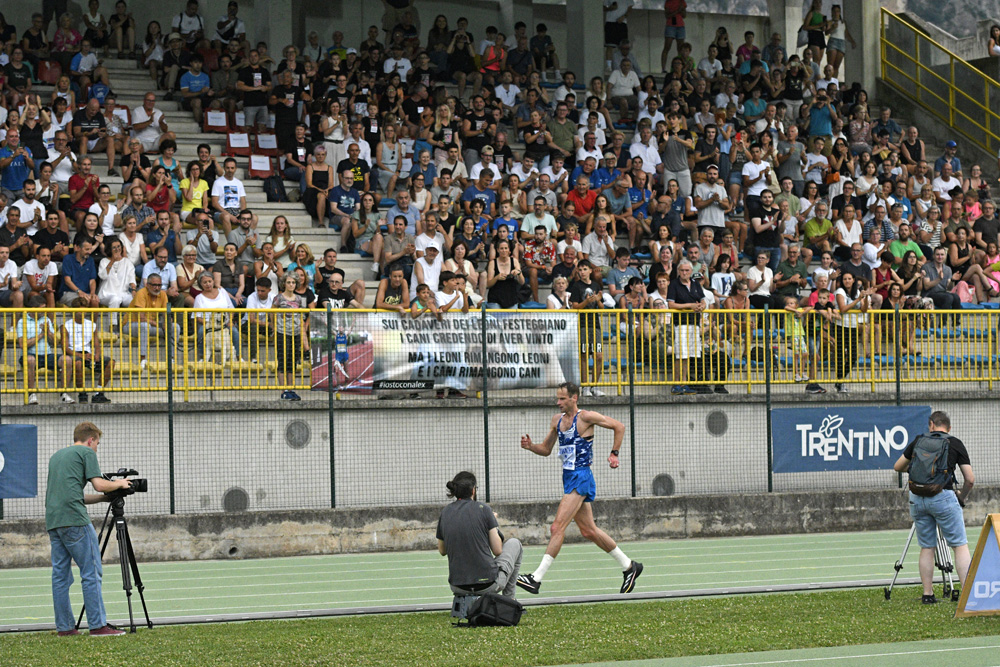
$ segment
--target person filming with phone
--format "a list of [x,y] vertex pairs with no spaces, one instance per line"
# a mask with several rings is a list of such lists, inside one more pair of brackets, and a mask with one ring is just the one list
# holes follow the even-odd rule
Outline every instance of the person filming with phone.
[[[82,422],[74,428],[73,445],[60,449],[49,460],[45,505],[46,509],[46,526],[51,546],[53,603],[58,636],[78,635],[68,592],[73,580],[71,565],[74,560],[79,568],[90,636],[118,636],[126,633],[108,625],[101,590],[103,571],[101,561],[99,539],[84,505],[110,501],[109,492],[130,488],[130,481],[126,479],[111,481],[102,477],[96,453],[103,432],[92,422]],[[89,481],[98,494],[84,494],[84,488]]]
[[[923,589],[922,603],[933,604],[937,602],[933,592],[933,579],[938,529],[954,554],[959,581],[963,586],[971,563],[962,509],[967,501],[975,480],[968,452],[961,440],[949,434],[951,426],[950,417],[944,411],[935,411],[929,417],[929,432],[918,437],[908,445],[893,467],[898,472],[909,472],[909,506],[921,550],[919,558],[919,571]],[[961,471],[963,487],[956,492],[956,468]]]

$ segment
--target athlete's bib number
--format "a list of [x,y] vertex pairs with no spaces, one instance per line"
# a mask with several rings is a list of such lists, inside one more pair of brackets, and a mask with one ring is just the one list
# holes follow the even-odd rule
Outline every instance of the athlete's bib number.
[[559,449],[559,454],[563,461],[563,470],[576,470],[576,446],[571,444],[572,445],[562,445]]

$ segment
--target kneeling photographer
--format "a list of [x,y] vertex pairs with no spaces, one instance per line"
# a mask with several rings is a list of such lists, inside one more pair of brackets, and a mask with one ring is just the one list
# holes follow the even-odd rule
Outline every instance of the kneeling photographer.
[[[101,585],[103,572],[98,537],[84,505],[110,501],[109,493],[130,488],[130,481],[126,479],[111,481],[102,477],[96,453],[102,434],[101,430],[92,422],[82,422],[73,431],[74,444],[56,452],[49,460],[45,505],[46,509],[46,527],[51,542],[52,588],[56,625],[59,636],[77,635],[69,593],[73,578],[71,567],[74,560],[79,568],[90,636],[114,636],[126,634],[108,625],[102,596]],[[99,494],[85,494],[84,489],[88,481]]]
[[[951,424],[949,416],[944,411],[935,411],[929,417],[929,433],[921,435],[908,445],[894,466],[896,472],[909,472],[909,506],[921,550],[919,558],[919,571],[923,589],[922,603],[930,605],[937,602],[933,592],[933,578],[935,563],[935,551],[939,529],[948,546],[953,549],[959,582],[964,585],[971,561],[962,510],[974,484],[974,476],[968,452],[961,440],[949,435]],[[960,491],[955,490],[955,472],[957,468],[962,472],[963,485]]]
[[512,538],[504,542],[499,530],[496,515],[489,506],[476,500],[477,482],[474,473],[462,471],[447,483],[448,495],[456,500],[444,508],[439,519],[437,530],[438,549],[442,556],[447,556],[449,563],[449,583],[455,595],[482,595],[488,592],[514,598],[522,554],[522,546],[519,540]]

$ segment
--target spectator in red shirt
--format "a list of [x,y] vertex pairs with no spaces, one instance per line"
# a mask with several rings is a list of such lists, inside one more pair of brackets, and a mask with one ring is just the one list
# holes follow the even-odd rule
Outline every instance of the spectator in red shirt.
[[99,176],[91,173],[92,161],[90,157],[84,156],[79,162],[79,172],[71,176],[68,182],[71,206],[71,212],[78,229],[81,225],[84,216],[96,200],[100,183]]
[[584,228],[585,221],[589,216],[592,210],[598,194],[596,190],[591,190],[589,178],[584,175],[580,175],[577,179],[574,190],[569,193],[566,200],[573,203],[575,207],[575,216],[581,229]]

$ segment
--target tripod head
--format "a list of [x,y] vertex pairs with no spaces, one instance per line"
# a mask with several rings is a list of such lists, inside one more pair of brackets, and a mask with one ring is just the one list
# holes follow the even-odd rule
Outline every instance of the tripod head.
[[[148,483],[146,479],[137,478],[129,480],[130,485],[129,488],[116,490],[106,494],[111,500],[111,505],[112,513],[116,516],[122,516],[125,497],[137,492],[144,493],[148,491]],[[104,479],[111,481],[115,478],[125,478],[134,476],[140,474],[134,469],[121,468],[116,472],[109,472],[102,475]]]

